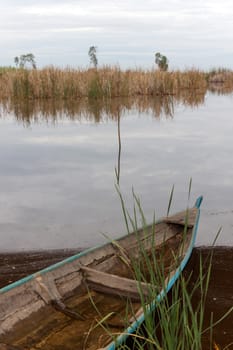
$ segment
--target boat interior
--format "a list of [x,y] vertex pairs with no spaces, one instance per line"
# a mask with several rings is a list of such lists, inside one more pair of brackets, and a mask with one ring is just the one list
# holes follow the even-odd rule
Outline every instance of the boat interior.
[[[61,274],[53,271],[44,274],[39,272],[34,275],[32,280],[25,285],[18,309],[12,309],[16,320],[12,328],[0,334],[0,350],[7,349],[23,350],[27,349],[34,350],[38,349],[57,350],[85,349],[93,350],[103,348],[117,337],[125,329],[137,319],[143,311],[142,302],[147,304],[154,300],[161,290],[161,285],[172,276],[178,267],[189,245],[196,214],[195,208],[189,211],[189,221],[184,215],[167,219],[111,242],[83,257],[65,265]],[[24,307],[29,316],[22,318],[19,312]],[[30,303],[37,306],[33,312],[26,308]],[[3,324],[5,328],[10,321],[10,316],[8,321]],[[12,291],[12,298],[16,297]]]

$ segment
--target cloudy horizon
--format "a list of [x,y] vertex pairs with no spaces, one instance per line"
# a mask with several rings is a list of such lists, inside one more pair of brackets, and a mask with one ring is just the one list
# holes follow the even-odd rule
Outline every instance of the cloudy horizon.
[[232,68],[233,54],[233,48],[229,44],[233,37],[233,3],[228,0],[217,1],[217,0],[196,1],[169,0],[165,2],[160,0],[148,0],[144,2],[129,0],[104,0],[100,2],[95,0],[65,1],[61,0],[55,1],[14,0],[4,1],[0,0],[0,37],[3,49],[0,60],[0,66],[14,65],[14,57],[22,54],[31,53],[35,55],[38,67],[49,65],[62,66],[85,67],[89,66],[88,50],[91,45],[97,46],[97,55],[100,66],[105,64],[118,65],[124,68],[134,67],[150,68],[155,65],[154,58],[155,52],[160,52],[168,57],[170,69],[181,69],[193,67],[204,69],[210,69],[214,67],[221,67]]

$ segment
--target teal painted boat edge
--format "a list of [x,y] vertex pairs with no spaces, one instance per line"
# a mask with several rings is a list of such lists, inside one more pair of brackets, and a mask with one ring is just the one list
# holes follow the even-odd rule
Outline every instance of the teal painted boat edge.
[[[67,263],[71,263],[76,260],[88,254],[89,253],[104,247],[111,243],[111,241],[84,250],[61,261],[51,265],[45,268],[27,276],[16,281],[0,289],[0,294],[6,293],[10,290],[20,286],[30,281],[39,276],[47,273],[63,266],[67,264]],[[120,240],[127,236],[128,236],[128,234],[124,234],[116,239],[116,241]],[[163,220],[157,220],[156,224],[160,223]],[[129,233],[130,234],[134,232]]]
[[[110,243],[108,242],[104,243],[106,244],[101,244],[94,247],[92,247],[88,249],[86,249],[79,253],[65,259],[61,261],[51,265],[45,268],[27,276],[4,287],[0,289],[0,294],[3,294],[9,291],[14,288],[18,287],[30,281],[39,276],[47,273],[63,266],[74,261],[87,254],[98,249],[102,248]],[[118,241],[128,235],[124,234],[116,239],[116,241]],[[160,223],[163,220],[161,219],[157,221],[156,220],[156,224]]]
[[[30,281],[39,276],[47,273],[63,266],[67,264],[67,263],[71,263],[76,260],[86,255],[91,252],[92,252],[101,248],[103,248],[111,242],[106,242],[105,244],[97,245],[97,246],[86,249],[79,253],[65,259],[61,261],[51,265],[45,268],[25,277],[6,286],[0,289],[0,294],[6,293],[7,292],[12,289],[20,286]],[[116,239],[116,241],[117,241],[127,236],[127,234],[125,234]],[[160,224],[160,221],[155,222]]]
[[45,268],[23,278],[4,287],[0,289],[0,294],[2,294],[27,282],[39,276],[47,273],[63,266],[76,260],[90,252],[91,252],[99,248],[104,246],[105,245],[101,245],[99,246],[93,247],[85,250],[79,253],[65,259],[61,261],[51,265]]
[[198,208],[200,208],[201,204],[203,200],[203,196],[199,196],[196,201],[195,203],[195,207]]
[[[111,243],[111,241],[84,250],[81,252],[65,259],[61,261],[51,265],[45,268],[27,276],[4,287],[0,289],[0,294],[6,293],[7,292],[12,289],[20,286],[30,281],[39,276],[47,273],[61,267],[78,259],[88,254],[89,253],[104,247],[110,243]],[[128,236],[128,234],[124,234],[116,239],[116,241],[120,240],[127,236]],[[156,221],[156,224],[160,223],[163,219]],[[129,234],[130,234],[134,232],[130,232]]]
[[[109,244],[109,241],[107,243],[87,249],[81,252],[52,265],[35,273],[25,277],[19,280],[0,289],[0,294],[7,292],[12,289],[20,286],[25,283],[30,281],[39,276],[47,273],[74,261],[85,255],[89,253],[105,246]],[[158,296],[155,302],[149,304],[147,310],[147,314],[156,307],[156,303],[160,301],[164,296],[172,287],[187,263],[191,254],[195,242],[197,231],[200,212],[199,209],[203,198],[201,195],[196,201],[195,206],[198,210],[195,226],[193,230],[192,240],[189,248],[185,256],[175,274],[168,283],[166,290],[162,290]],[[143,313],[131,326],[127,328],[124,334],[119,336],[116,341],[115,341],[110,344],[104,349],[109,350],[113,350],[119,345],[123,343],[129,335],[136,331],[136,330],[141,324],[145,320],[145,316]],[[123,235],[117,239],[118,241],[128,235]],[[162,218],[155,223],[159,223],[163,221]]]
[[165,290],[162,290],[157,297],[155,302],[154,300],[147,308],[146,315],[144,313],[139,317],[135,321],[132,325],[127,328],[122,335],[118,336],[116,340],[108,345],[104,350],[115,350],[117,346],[120,346],[127,339],[129,335],[134,333],[139,327],[145,319],[145,316],[152,312],[156,308],[156,304],[167,294],[179,277],[181,273],[187,264],[192,252],[196,239],[199,220],[200,214],[200,207],[204,196],[201,196],[196,199],[195,206],[198,210],[195,223],[192,234],[192,238],[188,249],[179,267],[173,276],[169,281]]

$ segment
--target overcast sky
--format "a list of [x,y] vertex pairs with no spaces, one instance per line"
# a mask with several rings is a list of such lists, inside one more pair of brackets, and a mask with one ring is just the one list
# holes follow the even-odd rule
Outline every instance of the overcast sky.
[[1,48],[0,65],[13,65],[15,56],[28,53],[34,53],[39,67],[51,64],[57,66],[81,66],[85,67],[89,66],[88,48],[93,45],[98,47],[97,57],[100,65],[105,64],[119,64],[122,68],[135,67],[151,68],[154,64],[154,52],[160,52],[168,57],[171,69],[197,67],[207,69],[219,66],[233,68],[233,0],[105,0],[64,0],[0,0],[0,36]]

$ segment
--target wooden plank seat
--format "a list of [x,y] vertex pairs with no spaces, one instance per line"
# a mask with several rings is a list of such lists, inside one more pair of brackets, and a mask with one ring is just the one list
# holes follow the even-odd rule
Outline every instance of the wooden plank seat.
[[89,288],[97,291],[109,294],[116,295],[129,298],[136,301],[140,301],[143,295],[144,297],[148,297],[153,289],[157,287],[143,282],[127,278],[96,270],[96,269],[85,267],[81,267],[85,280]]

